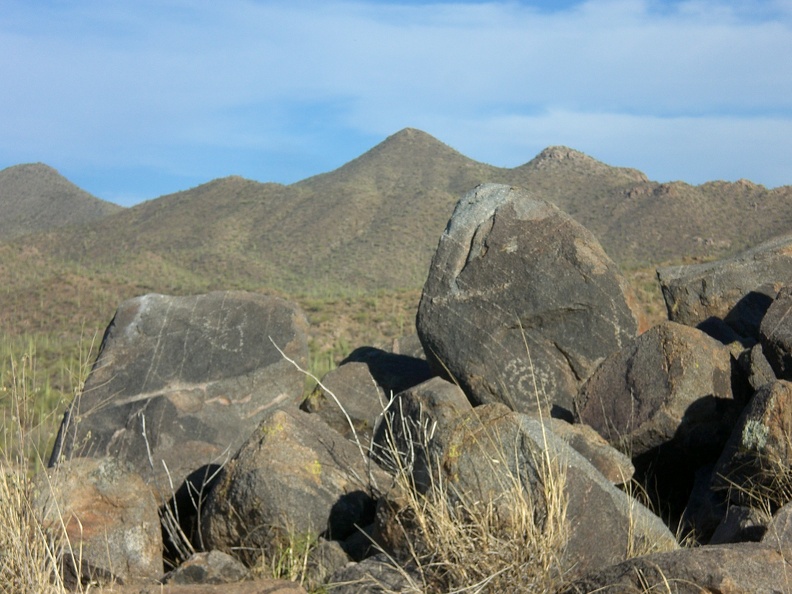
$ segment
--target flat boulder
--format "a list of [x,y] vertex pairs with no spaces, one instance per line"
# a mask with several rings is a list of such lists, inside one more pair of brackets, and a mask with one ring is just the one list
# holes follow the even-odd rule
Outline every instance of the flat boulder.
[[693,594],[710,593],[727,594],[764,593],[782,593],[792,591],[792,579],[789,573],[789,550],[782,550],[756,543],[741,543],[715,546],[707,546],[653,554],[628,560],[617,565],[597,569],[563,589],[558,594],[589,594],[595,592],[629,594],[643,594],[649,592],[666,592],[676,594]]
[[625,280],[591,233],[553,205],[542,200],[528,190],[497,184],[487,184],[476,187],[459,201],[441,237],[423,291],[417,315],[417,330],[427,357],[437,372],[458,382],[474,405],[500,402],[517,411],[528,412],[540,407],[551,410],[554,416],[571,418],[574,397],[581,383],[587,379],[605,357],[623,347],[637,333],[637,319],[629,305],[630,296]]
[[667,267],[659,269],[657,273],[670,320],[695,327],[711,318],[723,319],[739,336],[757,339],[759,327],[767,309],[784,283],[792,276],[792,234],[772,239],[729,259],[699,264]]
[[210,464],[221,462],[234,453],[270,409],[287,406],[298,407],[303,392],[304,376],[276,350],[275,344],[289,357],[305,366],[307,361],[306,318],[295,305],[278,298],[247,292],[213,292],[202,296],[176,297],[154,294],[131,299],[122,303],[105,333],[98,357],[82,390],[66,414],[50,459],[50,465],[75,456],[101,457],[112,456],[127,463],[153,487],[159,499],[165,500],[193,473]]

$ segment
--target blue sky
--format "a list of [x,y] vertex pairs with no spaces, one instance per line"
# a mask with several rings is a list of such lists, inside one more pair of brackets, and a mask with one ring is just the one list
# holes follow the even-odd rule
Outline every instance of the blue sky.
[[692,0],[488,1],[126,0],[0,0],[0,169],[20,163],[45,162],[94,195],[126,205],[185,189],[228,174],[287,184],[338,167],[404,127],[418,127],[474,159],[506,168],[521,165],[549,145],[569,145],[609,164],[638,168],[657,181],[751,180],[771,187],[792,183],[792,0]]

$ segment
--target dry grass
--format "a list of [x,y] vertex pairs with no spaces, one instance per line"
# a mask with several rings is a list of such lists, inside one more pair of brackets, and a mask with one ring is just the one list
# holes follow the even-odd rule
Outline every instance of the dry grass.
[[38,446],[40,439],[38,426],[30,426],[30,413],[33,408],[32,396],[36,392],[31,389],[28,375],[33,365],[31,358],[23,357],[20,362],[11,361],[10,378],[3,378],[4,393],[3,424],[5,430],[0,457],[0,469],[2,473],[0,480],[0,592],[18,594],[59,594],[66,591],[57,569],[59,552],[65,544],[46,530],[32,504],[35,497],[34,486],[30,473],[30,459],[35,458],[42,460]]
[[[564,466],[546,449],[534,456],[533,465],[537,471],[541,492],[537,495],[524,487],[524,478],[516,471],[503,470],[515,467],[515,455],[495,436],[487,436],[488,443],[481,443],[482,451],[497,453],[490,457],[493,474],[500,477],[501,491],[496,500],[476,502],[470,494],[461,493],[444,477],[439,459],[429,462],[429,486],[415,484],[415,472],[417,456],[431,456],[431,437],[436,428],[431,422],[401,420],[401,427],[389,429],[385,456],[395,468],[397,497],[392,497],[392,520],[403,537],[398,562],[411,569],[403,574],[419,592],[548,592],[557,589],[563,581],[560,559],[565,547],[568,532]],[[406,451],[396,444],[405,443],[395,434],[411,436]]]

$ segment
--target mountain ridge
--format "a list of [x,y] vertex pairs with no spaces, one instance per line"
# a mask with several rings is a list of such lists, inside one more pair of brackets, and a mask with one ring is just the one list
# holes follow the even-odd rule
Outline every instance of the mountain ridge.
[[[593,232],[614,261],[627,268],[646,267],[687,258],[712,258],[725,256],[792,229],[792,185],[770,190],[749,182],[710,182],[695,187],[683,182],[657,183],[635,169],[610,166],[569,147],[549,146],[528,163],[509,169],[476,162],[422,131],[405,128],[341,167],[286,186],[229,175],[189,189],[156,198],[74,226],[17,237],[0,245],[5,268],[0,267],[0,283],[7,287],[5,297],[0,296],[0,316],[42,317],[47,309],[66,309],[56,301],[68,293],[63,287],[66,278],[74,291],[95,291],[97,298],[80,294],[78,308],[102,298],[102,309],[142,292],[181,294],[229,288],[275,291],[287,295],[343,295],[420,289],[439,238],[459,197],[480,183],[492,182],[527,187],[538,197],[554,203]],[[30,295],[40,295],[34,312]]]

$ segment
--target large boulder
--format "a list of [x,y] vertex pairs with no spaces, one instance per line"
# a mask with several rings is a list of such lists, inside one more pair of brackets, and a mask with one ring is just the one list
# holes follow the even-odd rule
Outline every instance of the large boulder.
[[356,438],[367,447],[370,443],[374,428],[390,400],[395,394],[424,382],[435,375],[425,360],[406,355],[387,352],[374,347],[359,347],[343,360],[337,368],[327,373],[316,388],[300,405],[304,411],[318,414],[332,427],[350,439]]
[[439,372],[459,383],[474,405],[499,402],[523,413],[547,406],[555,416],[571,418],[573,399],[581,383],[587,379],[605,357],[623,347],[637,333],[637,319],[628,304],[629,296],[625,281],[592,234],[560,210],[526,190],[498,184],[485,184],[474,189],[460,200],[440,240],[423,291],[417,315],[417,329],[428,359]]
[[759,327],[765,312],[783,284],[792,276],[792,235],[786,235],[765,242],[730,259],[699,264],[667,267],[658,270],[658,276],[670,320],[695,327],[711,318],[723,320],[741,337],[757,339]]
[[713,480],[713,489],[727,494],[732,502],[742,505],[766,508],[774,510],[788,502],[792,497],[792,383],[782,380],[761,387],[746,407],[725,447],[717,465]]
[[638,479],[664,508],[676,515],[685,507],[699,467],[716,462],[737,421],[743,404],[732,396],[732,358],[728,348],[699,330],[667,321],[650,329],[625,348],[607,358],[582,388],[577,397],[576,413],[580,422],[591,426],[612,444],[633,458]]
[[789,315],[792,309],[792,287],[786,286],[780,290],[773,302],[769,306],[760,326],[760,339],[762,351],[777,378],[787,380],[792,380],[792,316]]
[[369,447],[375,426],[387,403],[386,395],[374,380],[366,364],[361,362],[352,362],[340,366],[324,375],[321,381],[300,405],[301,410],[318,415],[331,427],[350,440],[358,439],[365,449]]
[[336,540],[343,540],[373,520],[376,488],[388,488],[390,477],[366,458],[365,453],[332,429],[317,416],[296,409],[286,408],[270,413],[223,470],[217,483],[210,493],[202,511],[202,541],[206,547],[233,553],[249,564],[293,539],[311,542],[322,536]]
[[244,292],[216,292],[198,296],[175,297],[153,294],[126,300],[118,309],[105,334],[97,359],[82,391],[65,416],[49,463],[54,464],[74,456],[113,456],[128,463],[149,482],[161,500],[167,499],[191,474],[212,463],[218,463],[234,453],[270,409],[286,406],[298,407],[305,379],[274,346],[305,367],[307,359],[306,319],[295,305],[274,297]]
[[37,492],[33,505],[43,526],[55,537],[55,541],[64,543],[61,560],[64,582],[76,589],[91,582],[103,583],[146,581],[152,583],[161,577],[163,570],[163,543],[157,502],[141,477],[113,458],[75,458],[41,474],[36,478]]
[[697,459],[698,464],[717,458],[740,413],[741,403],[735,401],[732,391],[732,363],[729,349],[699,330],[671,322],[666,322],[654,327],[637,338],[623,349],[607,358],[582,387],[576,398],[576,414],[579,421],[592,427],[611,443],[633,456],[638,456],[674,440],[678,447]]
[[700,594],[704,593],[735,594],[758,593],[779,594],[792,591],[792,578],[789,571],[789,561],[792,551],[778,549],[756,543],[742,543],[729,545],[709,546],[653,554],[628,560],[617,565],[597,569],[581,579],[564,588],[559,594],[588,594],[593,592],[629,594],[643,594],[649,592],[662,592],[676,594]]
[[[579,573],[588,569],[623,560],[631,552],[677,548],[675,538],[658,517],[608,481],[584,458],[538,420],[510,410],[502,404],[481,405],[460,417],[439,450],[430,485],[434,492],[425,496],[429,499],[440,496],[447,500],[451,516],[465,522],[465,516],[476,517],[479,526],[485,509],[492,530],[499,530],[510,538],[527,538],[526,546],[546,545],[549,549],[535,554],[557,556],[555,568],[562,574]],[[397,490],[382,498],[378,504],[375,538],[399,560],[409,559],[415,551],[431,554],[433,533],[431,522],[420,521],[412,496]]]
[[373,452],[376,460],[384,467],[396,474],[408,468],[416,487],[423,492],[432,484],[432,468],[436,466],[456,423],[473,408],[464,393],[458,386],[439,377],[436,377],[398,394],[393,400],[378,426],[374,437]]

